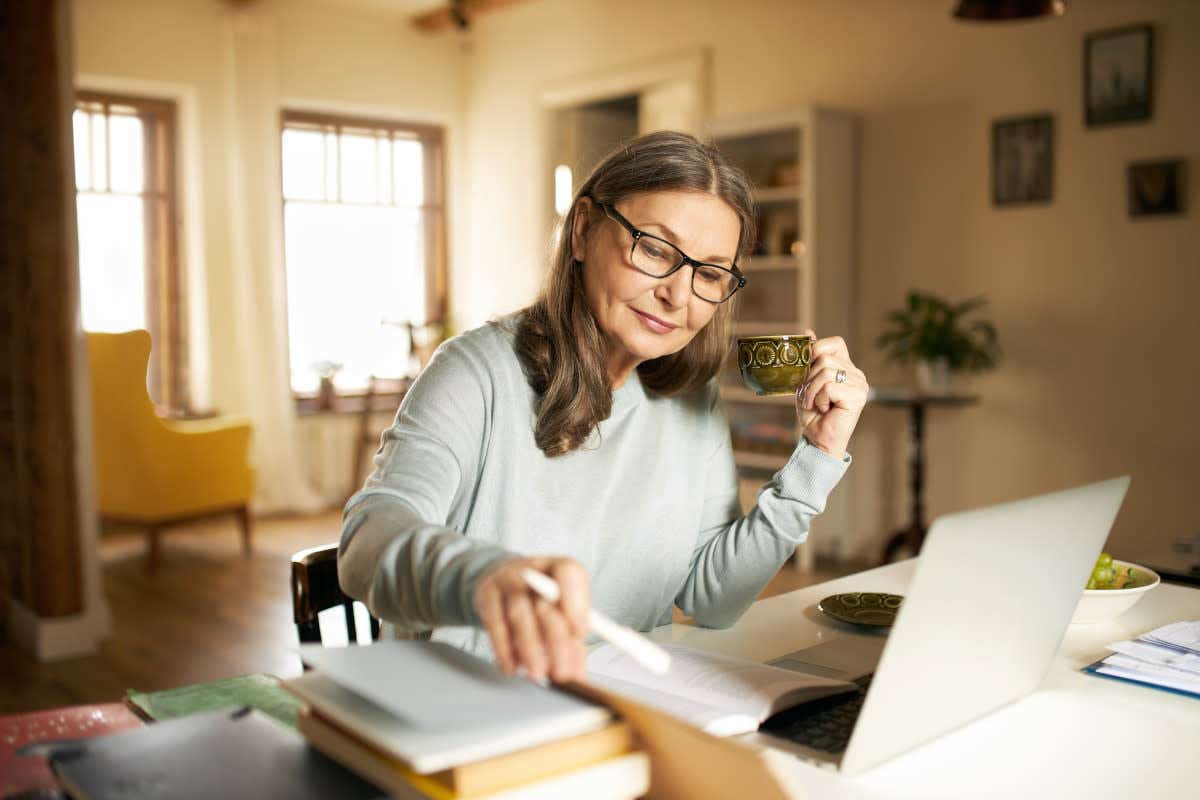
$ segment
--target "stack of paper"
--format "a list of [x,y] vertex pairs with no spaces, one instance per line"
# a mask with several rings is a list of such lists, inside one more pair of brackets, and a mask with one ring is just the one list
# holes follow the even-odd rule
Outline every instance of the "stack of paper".
[[1117,642],[1107,645],[1113,654],[1085,668],[1086,672],[1143,684],[1200,698],[1200,621],[1184,621],[1169,624],[1142,635],[1135,640]]

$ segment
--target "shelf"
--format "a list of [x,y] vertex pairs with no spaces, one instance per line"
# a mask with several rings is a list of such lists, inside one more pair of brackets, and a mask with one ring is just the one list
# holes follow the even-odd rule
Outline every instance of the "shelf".
[[[710,120],[706,127],[726,158],[746,173],[755,185],[755,248],[760,255],[744,258],[739,267],[748,279],[739,298],[733,329],[737,337],[803,333],[808,327],[828,335],[852,330],[856,278],[855,249],[856,213],[859,200],[854,178],[858,171],[860,140],[857,117],[813,106],[764,115]],[[723,372],[720,394],[730,425],[735,460],[740,474],[755,481],[780,469],[790,456],[799,432],[793,395],[759,397],[744,387],[736,370],[737,360],[730,358]],[[831,495],[821,522],[829,530],[855,530],[852,493],[840,490]],[[779,430],[794,428],[786,436]]]
[[749,258],[741,267],[744,272],[776,270],[793,270],[803,266],[803,257],[787,255],[756,255]]
[[789,202],[798,202],[801,198],[800,187],[796,185],[779,186],[756,188],[754,192],[754,201],[759,204],[773,204]]
[[774,395],[759,395],[744,387],[740,386],[722,385],[719,390],[721,398],[729,402],[784,405],[793,406],[795,402],[794,396],[790,394]]
[[763,453],[734,450],[735,463],[739,466],[774,471],[781,469],[788,461],[789,455]]

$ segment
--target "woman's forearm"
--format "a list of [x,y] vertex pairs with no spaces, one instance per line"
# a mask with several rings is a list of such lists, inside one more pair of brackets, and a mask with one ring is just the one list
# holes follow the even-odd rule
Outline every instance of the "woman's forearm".
[[755,599],[799,544],[806,540],[813,517],[823,512],[828,494],[840,480],[849,464],[849,459],[836,459],[802,440],[789,461],[759,495],[757,504],[747,515],[705,531],[693,556],[688,576],[676,597],[676,604],[699,624],[709,627],[726,627],[733,624]]
[[401,499],[368,490],[356,496],[347,507],[338,560],[339,581],[345,594],[363,601],[376,617],[389,621],[404,631],[422,631],[445,625],[476,625],[479,621],[471,600],[479,578],[498,562],[516,556],[501,547],[466,537],[452,529],[424,520]]

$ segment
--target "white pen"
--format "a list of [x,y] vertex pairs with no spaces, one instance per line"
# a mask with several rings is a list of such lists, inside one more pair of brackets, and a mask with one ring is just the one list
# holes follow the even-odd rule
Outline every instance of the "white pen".
[[[671,659],[670,654],[637,632],[614,621],[602,613],[594,609],[588,609],[588,623],[591,631],[625,653],[654,674],[662,675],[668,672]],[[541,597],[551,603],[557,603],[560,598],[560,590],[557,582],[545,574],[530,568],[522,570],[522,576],[528,586]]]

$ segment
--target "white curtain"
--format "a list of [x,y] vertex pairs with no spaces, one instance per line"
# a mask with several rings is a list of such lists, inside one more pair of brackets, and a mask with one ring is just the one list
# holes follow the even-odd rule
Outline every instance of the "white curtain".
[[229,12],[228,106],[225,110],[230,186],[228,207],[233,298],[232,321],[237,331],[238,350],[224,367],[214,358],[212,370],[233,369],[240,387],[241,407],[253,424],[252,458],[256,473],[255,512],[314,511],[326,504],[310,485],[300,443],[294,401],[290,386],[282,234],[279,111],[280,107],[279,22],[275,11],[258,6],[239,9]]

